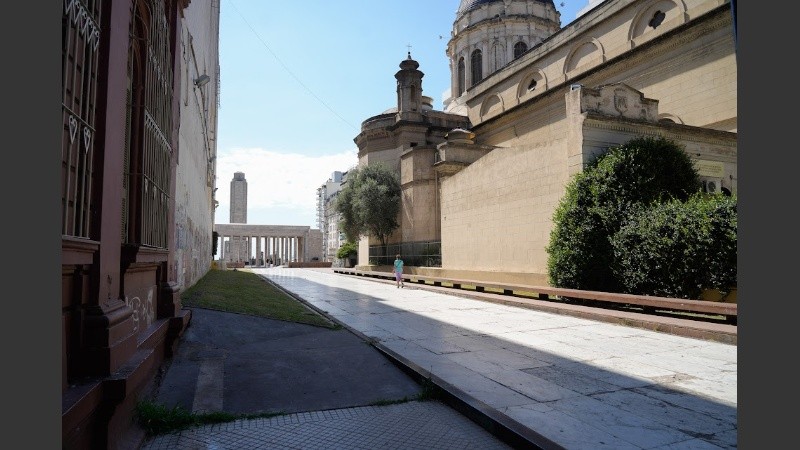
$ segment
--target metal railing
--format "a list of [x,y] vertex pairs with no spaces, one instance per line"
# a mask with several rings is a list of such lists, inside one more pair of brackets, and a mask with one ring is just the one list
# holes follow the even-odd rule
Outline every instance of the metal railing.
[[441,267],[442,262],[441,257],[441,241],[420,241],[418,242],[407,242],[396,244],[370,246],[369,251],[369,264],[374,265],[392,265],[397,254],[400,254],[406,266],[429,267]]

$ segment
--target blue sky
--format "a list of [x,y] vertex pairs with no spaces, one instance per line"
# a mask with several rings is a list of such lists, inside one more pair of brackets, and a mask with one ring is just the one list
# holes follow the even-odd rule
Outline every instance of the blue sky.
[[[443,93],[449,88],[450,72],[445,51],[460,0],[221,0],[220,35],[220,101],[217,157],[217,208],[214,223],[229,223],[230,182],[235,171],[244,172],[248,185],[248,224],[316,226],[316,189],[336,171],[345,171],[357,164],[357,147],[353,141],[362,121],[396,105],[395,74],[409,50],[423,73],[423,94],[434,98],[434,109],[441,110]],[[588,0],[556,1],[563,26],[573,21],[578,11],[588,5]]]

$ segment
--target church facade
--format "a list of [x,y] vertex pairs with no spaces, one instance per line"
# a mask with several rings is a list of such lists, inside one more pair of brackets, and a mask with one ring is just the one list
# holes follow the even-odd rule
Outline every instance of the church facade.
[[[440,264],[410,266],[413,271],[444,276],[537,284],[547,284],[547,246],[553,225],[552,216],[570,181],[598,153],[638,136],[663,136],[681,143],[693,159],[706,189],[737,192],[737,65],[733,17],[729,0],[605,0],[563,28],[552,0],[461,0],[446,52],[450,61],[452,86],[443,112],[424,109],[412,101],[421,93],[421,76],[414,78],[409,70],[419,71],[409,56],[398,73],[398,109],[366,120],[358,137],[359,165],[381,160],[399,169],[403,192],[400,228],[391,239],[397,250],[413,248],[419,242],[439,243]],[[359,266],[374,266],[376,241],[364,238],[359,245]]]

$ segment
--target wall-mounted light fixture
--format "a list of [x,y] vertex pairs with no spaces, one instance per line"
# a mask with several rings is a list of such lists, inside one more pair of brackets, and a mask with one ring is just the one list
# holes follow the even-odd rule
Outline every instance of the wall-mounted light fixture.
[[195,86],[200,87],[204,86],[206,84],[211,80],[209,76],[205,74],[202,75],[194,79],[194,82]]

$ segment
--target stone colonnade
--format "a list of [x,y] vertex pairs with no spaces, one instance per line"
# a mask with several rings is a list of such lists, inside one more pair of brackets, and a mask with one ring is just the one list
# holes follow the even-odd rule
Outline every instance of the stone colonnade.
[[246,262],[250,265],[258,267],[268,267],[272,265],[281,265],[291,262],[303,262],[310,261],[313,255],[309,254],[308,240],[310,227],[296,226],[281,226],[234,224],[218,224],[214,226],[218,234],[218,258],[223,261],[230,262]]

